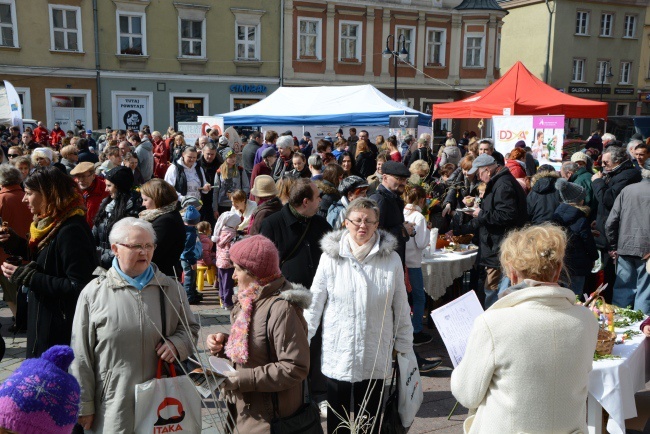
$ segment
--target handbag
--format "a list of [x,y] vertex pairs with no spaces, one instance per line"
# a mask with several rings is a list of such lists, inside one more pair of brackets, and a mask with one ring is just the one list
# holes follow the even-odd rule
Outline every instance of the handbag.
[[[289,416],[283,418],[279,417],[278,404],[278,394],[274,392],[270,395],[273,407],[273,417],[270,423],[270,432],[273,434],[323,434],[320,418],[320,413],[319,409],[311,399],[308,380],[306,379],[303,384],[307,385],[307,396],[306,401],[296,412]],[[268,324],[272,307],[280,298],[276,298],[271,304],[268,311],[266,321],[266,343],[269,360],[273,360],[268,332]]]
[[187,433],[200,433],[202,428],[201,411],[201,399],[193,384],[187,376],[176,376],[174,365],[169,365],[171,376],[167,378],[162,378],[163,361],[159,359],[155,378],[135,386],[135,415],[134,434],[150,434],[154,432],[174,432],[181,431]]
[[412,348],[408,353],[404,354],[398,353],[397,358],[397,362],[400,375],[400,379],[398,385],[398,391],[399,401],[398,410],[403,426],[407,427],[411,426],[422,403],[423,399],[423,392],[422,383],[416,357]]
[[406,434],[407,430],[402,423],[399,412],[399,393],[395,383],[398,369],[397,358],[394,362],[392,377],[389,389],[389,395],[385,404],[384,412],[380,430],[380,434]]

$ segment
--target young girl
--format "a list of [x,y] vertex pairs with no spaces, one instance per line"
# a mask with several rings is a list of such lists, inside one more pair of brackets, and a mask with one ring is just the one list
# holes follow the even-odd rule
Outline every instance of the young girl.
[[198,261],[198,265],[208,267],[208,275],[211,271],[216,274],[216,270],[215,259],[216,255],[213,249],[214,243],[211,239],[212,229],[210,223],[206,221],[202,221],[197,226],[200,242],[201,240],[203,254],[201,259]]
[[251,200],[248,200],[248,195],[242,190],[235,190],[231,195],[232,206],[231,211],[236,212],[242,217],[242,222],[236,230],[244,232],[247,236],[251,216],[257,207],[257,203]]
[[240,215],[235,212],[228,211],[221,214],[217,221],[212,239],[213,242],[217,243],[216,264],[218,270],[219,292],[222,306],[229,310],[233,309],[233,293],[234,283],[233,278],[234,266],[230,258],[230,249],[237,235],[237,228],[240,224],[242,220]]

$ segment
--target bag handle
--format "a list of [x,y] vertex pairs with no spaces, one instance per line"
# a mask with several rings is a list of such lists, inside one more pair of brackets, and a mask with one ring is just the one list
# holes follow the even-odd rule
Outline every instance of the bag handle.
[[281,261],[280,266],[281,267],[290,259],[291,259],[300,247],[306,235],[309,230],[312,220],[312,218],[310,218],[305,229],[297,243],[295,244],[293,249],[285,259]]
[[170,377],[176,377],[176,371],[174,365],[175,364],[165,362],[161,359],[159,357],[158,362],[156,374],[156,379],[161,379],[162,375],[162,372],[163,364],[167,364],[168,369],[170,374]]
[[[268,331],[268,325],[270,318],[271,310],[273,306],[276,302],[281,299],[277,296],[271,304],[267,312],[266,323],[265,327],[266,329],[266,342],[268,357],[271,362],[272,358],[270,341]],[[278,400],[278,396],[276,392],[272,392],[271,397],[273,408],[273,418],[279,417],[279,413],[278,406],[279,408]]]

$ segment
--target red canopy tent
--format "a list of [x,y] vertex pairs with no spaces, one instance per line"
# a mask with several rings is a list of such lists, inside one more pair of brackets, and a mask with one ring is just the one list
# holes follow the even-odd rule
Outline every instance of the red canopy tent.
[[557,90],[537,78],[518,61],[508,72],[490,86],[480,92],[462,100],[453,102],[433,105],[432,119],[457,118],[469,118],[478,119],[504,115],[504,109],[510,108],[510,115],[563,115],[567,118],[607,118],[608,103],[593,101],[571,96]]

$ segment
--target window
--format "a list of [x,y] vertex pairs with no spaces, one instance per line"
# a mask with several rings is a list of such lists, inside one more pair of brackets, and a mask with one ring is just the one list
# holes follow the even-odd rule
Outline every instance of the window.
[[484,34],[480,33],[466,33],[465,38],[464,67],[483,67]]
[[585,64],[585,60],[583,59],[573,59],[573,63],[572,82],[583,82],[585,81],[584,76]]
[[117,19],[118,23],[118,54],[127,55],[146,55],[146,17],[144,13],[121,13],[118,11]]
[[346,21],[340,21],[339,25],[340,29],[339,36],[340,34],[340,43],[339,60],[348,61],[361,62],[361,57],[362,27],[360,22]]
[[626,38],[633,38],[635,37],[636,29],[636,16],[634,15],[625,15],[624,26],[624,33],[623,37]]
[[426,66],[445,66],[446,33],[446,29],[431,28],[427,30],[426,62]]
[[588,35],[589,29],[589,12],[585,11],[577,11],[576,26],[576,35]]
[[612,32],[613,14],[609,13],[603,13],[601,16],[600,37],[610,37],[612,36]]
[[617,103],[616,106],[616,116],[625,116],[629,115],[629,104],[627,103]]
[[400,35],[404,35],[404,45],[408,55],[405,61],[411,64],[414,64],[415,54],[416,28],[412,26],[395,26],[395,39],[396,43],[395,47],[395,51],[400,52],[402,46],[399,42]]
[[598,61],[597,72],[596,84],[609,84],[609,79],[612,75],[611,74],[610,62],[605,60]]
[[258,43],[257,44],[258,27],[254,25],[237,25],[237,30],[236,51],[238,60],[257,60],[259,57],[257,49]]
[[83,51],[81,36],[81,25],[80,8],[78,7],[59,5],[49,5],[50,23],[51,50],[80,52]]
[[9,47],[18,47],[18,43],[14,0],[0,0],[0,46]]
[[179,19],[180,27],[180,56],[185,57],[205,57],[205,34],[204,30],[205,20],[200,21]]
[[298,21],[299,33],[298,44],[298,59],[321,59],[321,27],[322,21],[319,19],[313,19],[299,18]]
[[630,78],[631,66],[631,62],[626,61],[622,61],[620,65],[620,77],[619,84],[631,84]]

